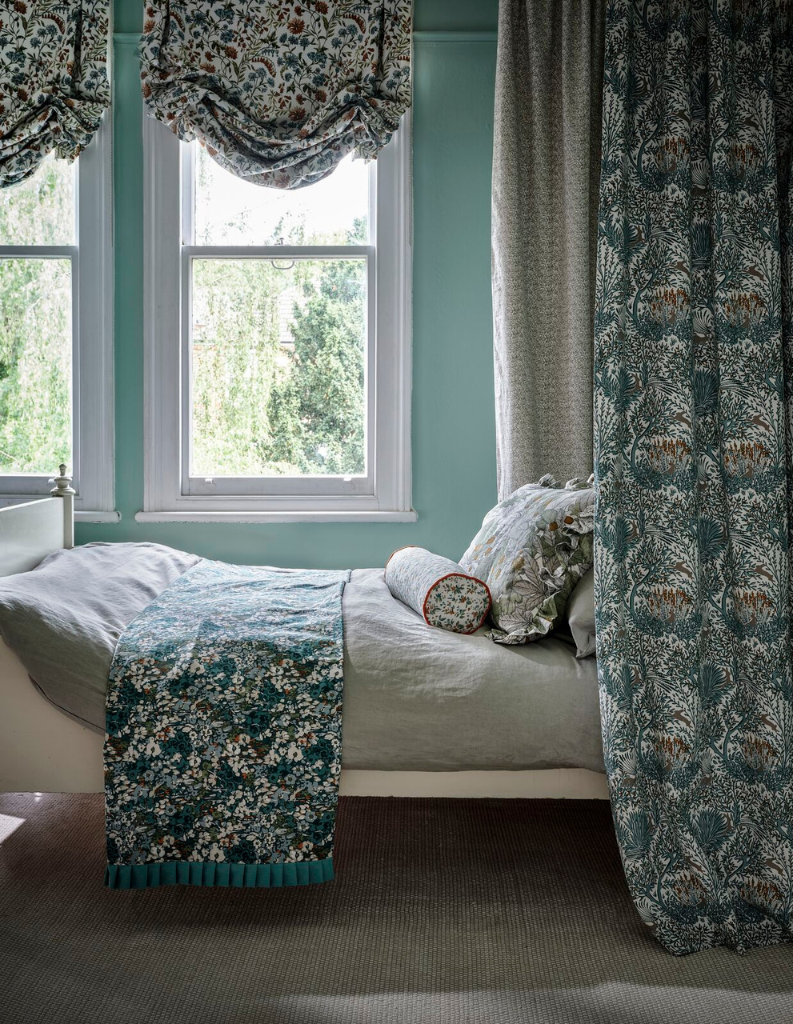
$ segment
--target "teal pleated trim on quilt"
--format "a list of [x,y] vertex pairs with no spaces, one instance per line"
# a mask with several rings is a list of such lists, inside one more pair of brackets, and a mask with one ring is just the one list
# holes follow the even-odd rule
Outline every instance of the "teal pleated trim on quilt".
[[140,889],[172,885],[189,885],[209,887],[226,887],[259,888],[297,886],[333,881],[334,877],[332,856],[321,860],[294,863],[236,864],[208,862],[188,862],[170,861],[137,865],[107,865],[104,884],[111,889]]

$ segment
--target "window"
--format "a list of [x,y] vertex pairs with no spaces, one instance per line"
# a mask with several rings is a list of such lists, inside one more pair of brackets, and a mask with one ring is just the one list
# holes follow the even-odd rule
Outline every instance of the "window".
[[73,164],[48,156],[33,176],[18,185],[0,190],[0,504],[49,493],[52,477],[61,462],[70,467],[77,493],[75,504],[79,518],[114,519],[113,504],[112,319],[112,259],[110,233],[110,132],[104,124],[89,147]]
[[184,519],[248,521],[310,519],[411,519],[409,437],[410,351],[409,129],[403,128],[373,164],[346,158],[329,178],[303,189],[285,192],[244,182],[215,163],[198,144],[182,144],[160,123],[146,119],[146,488],[142,521]]

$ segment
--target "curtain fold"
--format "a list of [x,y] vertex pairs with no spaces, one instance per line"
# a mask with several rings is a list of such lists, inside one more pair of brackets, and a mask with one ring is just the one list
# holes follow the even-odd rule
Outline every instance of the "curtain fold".
[[388,143],[410,101],[410,63],[412,0],[309,0],[300,4],[283,0],[182,0],[147,0],[141,49],[142,87],[149,114],[167,124],[183,141],[199,140],[223,168],[256,184],[293,190],[326,177],[349,152],[369,160]]
[[89,144],[99,126],[103,112],[110,102],[110,89],[106,70],[109,32],[109,0],[77,0],[67,3],[50,0],[19,0],[5,3],[0,8],[0,188],[13,185],[31,176],[50,152],[71,161]]
[[793,521],[793,270],[791,260],[793,113],[793,5],[787,0],[610,0],[607,25],[596,327],[596,607],[604,750],[617,833],[628,883],[640,914],[667,948],[678,954],[723,944],[740,951],[793,939],[793,698],[790,549]]
[[603,69],[604,0],[501,0],[499,10],[492,200],[492,269],[498,477],[499,499],[548,473],[559,479],[590,476],[593,454],[592,413],[593,324]]

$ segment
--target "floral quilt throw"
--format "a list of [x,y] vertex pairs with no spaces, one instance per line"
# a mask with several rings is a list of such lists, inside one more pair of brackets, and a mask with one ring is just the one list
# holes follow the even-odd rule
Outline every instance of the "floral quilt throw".
[[124,889],[174,884],[256,887],[308,884],[333,879],[332,855],[340,770],[343,675],[342,593],[349,572],[285,570],[233,565],[204,560],[181,576],[133,621],[119,640],[110,672],[104,757],[106,802],[107,886]]

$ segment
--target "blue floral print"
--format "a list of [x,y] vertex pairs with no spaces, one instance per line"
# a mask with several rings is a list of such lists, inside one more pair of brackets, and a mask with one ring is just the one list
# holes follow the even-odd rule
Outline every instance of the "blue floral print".
[[301,884],[332,879],[332,852],[340,770],[343,667],[342,593],[348,571],[294,571],[230,565],[204,560],[180,577],[128,627],[118,643],[110,673],[105,744],[107,884],[121,889],[170,883],[257,885]]
[[793,938],[793,675],[791,671],[791,524],[793,520],[793,216],[793,4],[788,0],[608,0],[596,324],[596,578],[597,646],[605,756],[617,834],[630,890],[643,918],[663,944],[676,955],[724,944],[740,951]]

